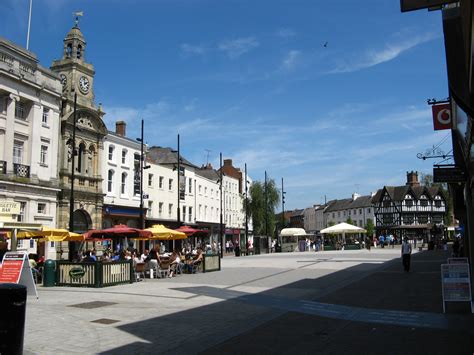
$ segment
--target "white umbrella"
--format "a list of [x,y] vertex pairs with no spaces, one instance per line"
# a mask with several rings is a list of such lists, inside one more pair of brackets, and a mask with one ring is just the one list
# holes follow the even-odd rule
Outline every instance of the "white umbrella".
[[281,236],[302,236],[306,235],[306,231],[302,228],[285,228],[281,230],[280,235]]
[[339,224],[332,226],[331,226],[320,231],[321,234],[332,234],[343,233],[341,234],[350,233],[366,233],[366,230],[362,228],[346,223],[339,223]]

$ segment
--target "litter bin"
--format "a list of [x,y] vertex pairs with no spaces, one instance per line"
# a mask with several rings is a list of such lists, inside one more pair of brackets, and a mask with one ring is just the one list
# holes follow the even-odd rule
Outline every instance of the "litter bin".
[[0,347],[0,354],[22,354],[23,352],[24,333],[26,304],[27,290],[26,286],[17,284],[5,283],[0,285],[0,303],[2,306],[2,315],[0,318],[0,332],[1,336]]
[[46,287],[51,287],[55,286],[55,270],[56,264],[54,260],[49,259],[45,261],[44,266],[43,273],[44,271],[43,280],[43,286]]
[[237,246],[235,248],[235,255],[236,257],[240,257],[240,248],[241,247]]

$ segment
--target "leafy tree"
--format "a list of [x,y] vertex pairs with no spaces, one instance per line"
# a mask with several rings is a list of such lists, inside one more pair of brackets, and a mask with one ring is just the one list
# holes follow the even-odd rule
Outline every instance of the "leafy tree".
[[[275,216],[275,210],[280,200],[280,193],[273,179],[268,179],[265,189],[265,183],[258,181],[253,182],[249,190],[248,214],[252,217],[253,225],[254,235],[264,235],[267,231],[269,236],[274,235],[276,223]],[[268,223],[265,225],[265,220]]]
[[366,235],[371,239],[374,233],[375,227],[372,219],[368,219],[365,228],[367,232],[366,231]]
[[354,223],[350,216],[349,216],[346,221],[347,225],[348,224],[354,225]]

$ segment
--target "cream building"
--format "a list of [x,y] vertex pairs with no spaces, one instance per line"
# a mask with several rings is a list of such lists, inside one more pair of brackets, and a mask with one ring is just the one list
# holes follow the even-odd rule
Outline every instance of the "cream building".
[[[35,54],[0,37],[0,200],[20,202],[20,211],[14,220],[24,227],[40,225],[54,227],[56,223],[56,198],[59,190],[58,175],[58,148],[60,125],[60,117],[61,86],[58,75],[41,66]],[[25,240],[19,242],[18,248],[36,252],[36,241]],[[46,246],[47,257],[55,257],[54,243]]]

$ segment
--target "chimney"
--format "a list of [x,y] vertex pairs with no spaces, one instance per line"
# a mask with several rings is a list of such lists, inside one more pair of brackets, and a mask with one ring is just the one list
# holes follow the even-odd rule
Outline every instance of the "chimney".
[[420,184],[418,180],[418,173],[413,171],[409,172],[407,172],[407,181],[406,185],[413,187],[416,186],[420,186]]
[[224,159],[224,166],[232,166],[232,159]]
[[117,121],[116,124],[116,134],[121,135],[119,136],[125,137],[126,135],[126,122],[124,121]]

